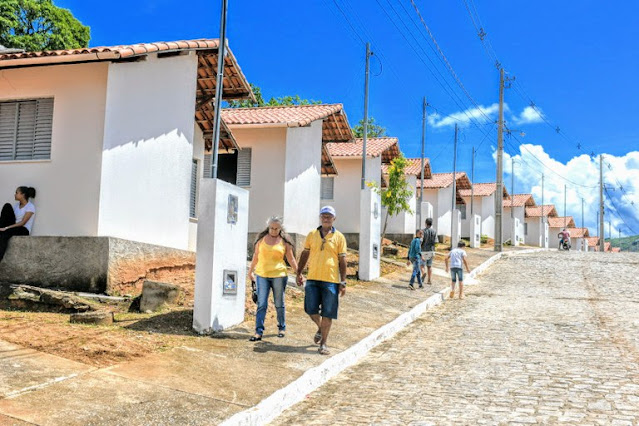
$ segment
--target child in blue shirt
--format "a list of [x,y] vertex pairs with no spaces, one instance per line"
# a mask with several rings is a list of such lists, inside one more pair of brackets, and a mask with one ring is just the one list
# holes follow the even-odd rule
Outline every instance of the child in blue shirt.
[[423,288],[421,276],[421,272],[420,267],[422,262],[421,249],[421,239],[423,236],[423,231],[420,229],[418,229],[414,238],[411,243],[408,255],[409,260],[407,263],[409,266],[412,262],[413,268],[412,275],[410,280],[409,287],[412,291],[415,289],[413,285],[416,277],[419,287],[419,288]]

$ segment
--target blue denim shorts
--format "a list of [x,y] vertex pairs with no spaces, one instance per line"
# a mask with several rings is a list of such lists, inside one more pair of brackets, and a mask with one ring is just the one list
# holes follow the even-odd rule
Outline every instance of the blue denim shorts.
[[314,315],[319,314],[323,317],[337,319],[339,300],[339,284],[321,281],[311,280],[307,280],[305,288],[305,297],[304,304],[305,312],[309,315]]
[[463,282],[463,269],[461,268],[450,268],[450,270],[452,282],[455,282],[457,276],[459,282]]

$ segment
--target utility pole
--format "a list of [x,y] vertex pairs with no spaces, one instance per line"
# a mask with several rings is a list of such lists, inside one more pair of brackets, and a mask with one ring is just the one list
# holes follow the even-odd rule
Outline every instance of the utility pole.
[[610,218],[608,222],[609,224],[609,239],[612,240],[612,235],[611,224],[611,220]]
[[567,186],[565,183],[564,188],[564,229],[565,229],[567,225],[566,208],[566,190]]
[[366,153],[367,137],[368,115],[369,82],[370,57],[372,54],[370,50],[370,43],[366,43],[365,76],[364,112],[363,137],[362,162],[362,166],[361,189],[365,189],[366,169]]
[[600,190],[599,223],[599,232],[600,236],[599,240],[600,244],[600,251],[604,253],[604,246],[605,248],[604,241],[605,237],[604,232],[604,211],[603,188],[603,156],[601,155],[599,156],[600,162]]
[[422,119],[422,127],[421,150],[421,165],[420,174],[421,178],[420,193],[420,203],[418,209],[418,222],[416,228],[421,229],[424,225],[422,214],[423,195],[424,185],[424,179],[425,157],[425,137],[426,125],[427,111],[426,109],[427,103],[425,95],[423,98]]
[[458,130],[458,126],[455,122],[455,130],[453,160],[453,171],[452,194],[452,198],[451,221],[451,250],[453,247],[453,234],[454,224],[453,217],[452,213],[454,212],[456,205],[456,156],[457,146]]
[[475,147],[473,146],[472,150],[471,171],[471,220],[474,220],[474,173],[475,151]]
[[583,230],[584,226],[584,200],[582,197],[581,210],[581,227]]
[[[542,172],[542,188],[541,201],[542,209],[541,207],[542,221],[542,228],[545,223],[544,208],[544,175]],[[544,230],[545,232],[545,228],[544,226]]]
[[[497,194],[503,194],[503,128],[504,124],[503,115],[504,91],[504,70],[502,67],[500,70],[499,95],[499,107],[498,130],[497,168],[496,173],[496,190]],[[502,221],[503,203],[500,196],[495,196],[495,234],[494,251],[503,251],[503,236]]]
[[[514,192],[514,159],[515,158],[511,157],[511,221],[514,227]],[[512,245],[514,245],[514,242],[511,242]]]
[[222,0],[219,44],[218,51],[218,58],[214,107],[214,124],[212,144],[213,152],[211,157],[212,161],[211,168],[211,177],[216,180],[218,169],[218,161],[219,143],[221,119],[221,106],[223,94],[223,85],[224,67],[226,52],[226,33],[227,11],[227,0]]

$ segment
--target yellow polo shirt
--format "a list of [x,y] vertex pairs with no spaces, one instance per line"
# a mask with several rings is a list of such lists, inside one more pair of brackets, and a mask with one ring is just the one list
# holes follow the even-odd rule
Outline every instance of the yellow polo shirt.
[[323,242],[319,228],[312,231],[307,235],[304,246],[304,250],[310,250],[308,265],[308,279],[313,280],[335,283],[340,283],[339,266],[339,256],[347,254],[347,246],[345,238],[342,233],[333,228],[325,237]]

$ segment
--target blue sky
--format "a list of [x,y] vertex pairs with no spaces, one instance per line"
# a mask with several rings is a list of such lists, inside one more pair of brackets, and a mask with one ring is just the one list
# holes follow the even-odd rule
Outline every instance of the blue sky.
[[[494,105],[498,100],[498,72],[479,39],[463,0],[439,2],[415,1],[430,30],[475,104],[462,92],[437,54],[409,0],[376,0],[230,1],[228,32],[230,45],[249,81],[261,86],[265,97],[298,94],[309,99],[343,103],[352,125],[363,116],[364,50],[363,40],[372,42],[370,115],[387,128],[389,135],[400,137],[400,146],[408,157],[419,156],[421,131],[421,98],[427,95],[431,117],[427,132],[427,156],[433,158],[434,172],[452,171],[453,120],[442,120],[455,112],[461,126],[457,168],[470,173],[471,147],[481,145],[476,162],[475,181],[495,181],[493,152],[496,142]],[[510,76],[516,77],[513,87],[505,91],[507,125],[519,132],[508,140],[505,149],[517,158],[515,192],[530,192],[540,179],[541,164],[528,154],[538,148],[537,157],[549,156],[546,163],[562,176],[545,169],[548,188],[557,188],[556,193],[547,193],[544,198],[563,205],[563,177],[589,187],[570,165],[570,160],[584,153],[608,154],[615,167],[606,172],[612,198],[620,212],[612,227],[623,226],[621,217],[638,233],[639,189],[635,177],[639,177],[639,157],[627,154],[638,149],[639,86],[634,82],[639,74],[639,2],[615,2],[614,7],[605,7],[593,0],[561,2],[553,1],[520,2],[467,0],[470,7],[474,4],[494,51]],[[219,36],[219,1],[109,1],[107,9],[81,0],[56,0],[56,4],[70,9],[85,24],[91,26],[92,46]],[[581,197],[595,201],[596,189],[567,183],[575,202],[569,204],[568,213],[580,217]],[[479,113],[475,124],[470,125],[464,110],[475,108],[480,105],[490,120]],[[531,98],[552,127],[528,107]],[[586,223],[594,227],[595,209],[588,211]],[[518,147],[522,143],[531,145],[527,152]],[[552,126],[558,125],[563,133],[558,135]],[[623,192],[617,187],[626,182]]]

